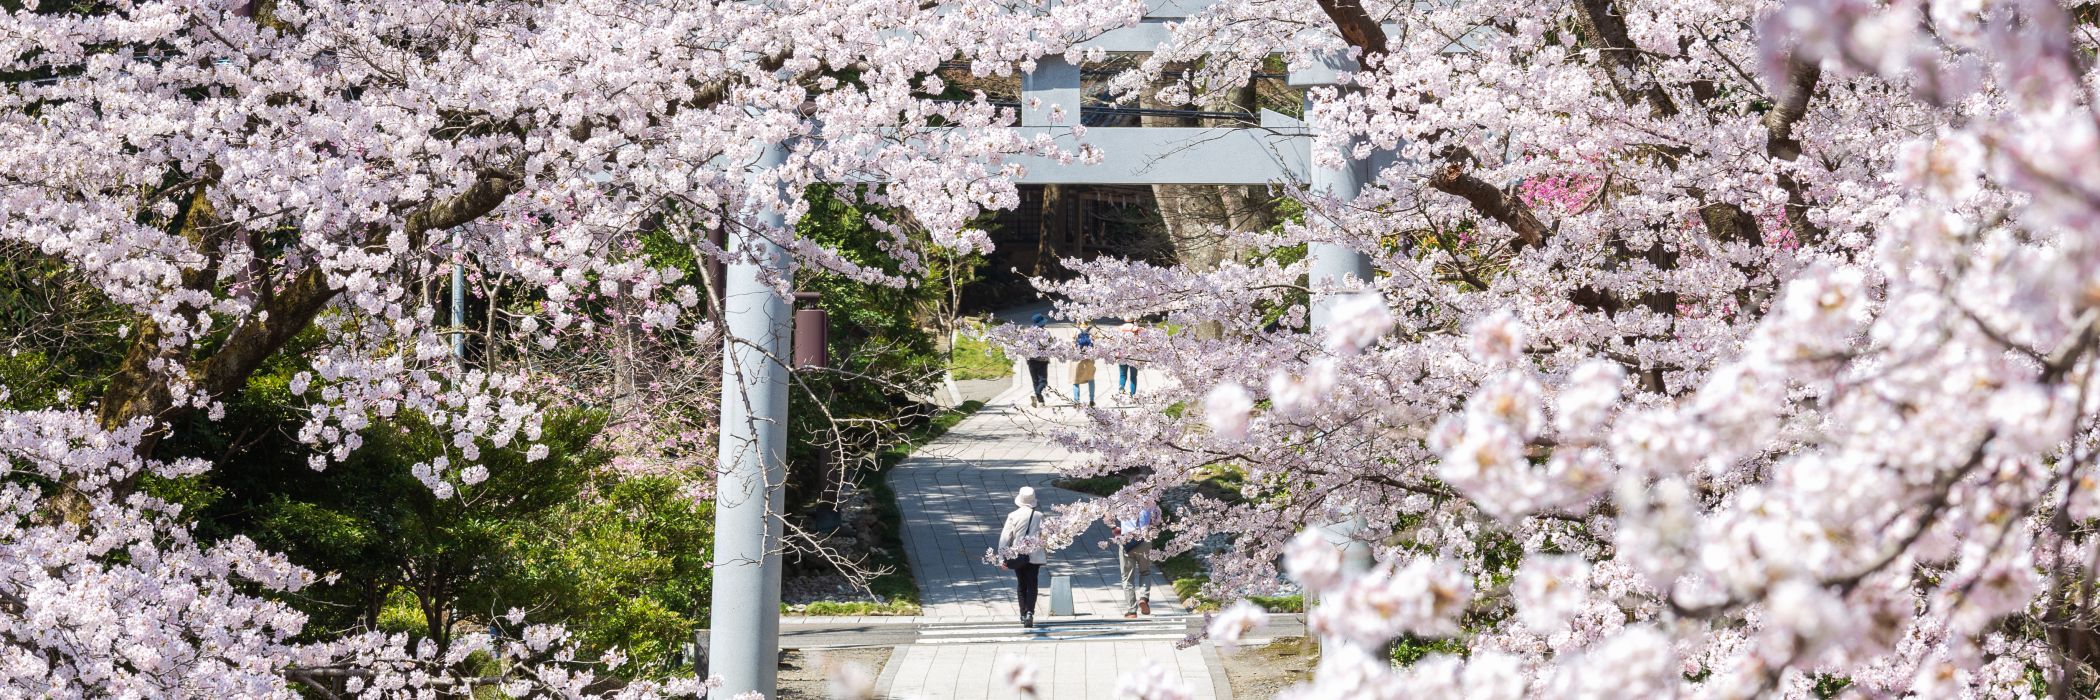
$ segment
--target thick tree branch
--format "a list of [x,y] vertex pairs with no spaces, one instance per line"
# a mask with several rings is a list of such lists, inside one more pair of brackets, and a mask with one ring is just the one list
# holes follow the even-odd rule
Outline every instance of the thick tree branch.
[[1387,38],[1379,22],[1368,13],[1361,0],[1317,0],[1319,6],[1334,24],[1344,41],[1360,51],[1359,61],[1366,67],[1379,63],[1389,52]]
[[[1767,131],[1766,151],[1769,156],[1792,163],[1797,161],[1802,152],[1802,145],[1794,135],[1794,128],[1805,115],[1821,76],[1819,64],[1797,57],[1789,58],[1787,80],[1773,92],[1778,101],[1773,110],[1765,115],[1764,121]],[[1812,243],[1825,237],[1828,232],[1808,219],[1807,212],[1810,205],[1803,188],[1790,171],[1782,170],[1778,176],[1778,184],[1788,196],[1785,212],[1786,222],[1802,243]]]
[[1725,203],[1704,204],[1699,210],[1700,219],[1712,238],[1723,241],[1743,241],[1754,247],[1762,247],[1765,243],[1756,220],[1746,211],[1735,204]]
[[1445,165],[1429,182],[1431,188],[1463,198],[1479,213],[1510,228],[1517,237],[1511,248],[1518,251],[1543,244],[1548,234],[1547,229],[1530,209],[1518,198],[1469,173],[1459,163],[1453,162]]
[[[1639,48],[1632,42],[1624,18],[1612,0],[1577,0],[1578,19],[1582,30],[1599,50],[1606,76],[1623,101],[1628,105],[1646,103],[1654,117],[1665,118],[1677,115],[1680,110],[1661,85],[1650,80],[1638,87],[1642,70]],[[1709,235],[1717,240],[1743,240],[1757,246],[1763,246],[1764,238],[1754,217],[1733,202],[1702,203],[1700,215]],[[1784,121],[1787,129],[1802,116],[1797,112]]]
[[1649,81],[1645,87],[1635,87],[1641,69],[1638,49],[1631,40],[1624,19],[1611,0],[1580,0],[1576,3],[1581,28],[1599,48],[1599,55],[1606,65],[1607,78],[1626,104],[1646,102],[1655,116],[1668,117],[1678,115],[1678,108],[1660,85]]
[[[154,368],[159,361],[173,358],[171,352],[161,346],[164,335],[159,324],[148,317],[139,321],[137,330],[97,406],[97,420],[104,428],[115,430],[140,417],[157,416],[173,402],[165,381]],[[206,291],[216,281],[221,252],[227,233],[223,227],[206,225],[212,212],[205,195],[210,181],[201,178],[181,200],[169,224],[169,234],[186,239],[194,250],[205,257],[205,264],[182,273],[181,289]],[[149,454],[158,433],[150,432],[139,445],[141,454]]]
[[[161,347],[162,333],[150,319],[141,320],[133,342],[98,403],[98,422],[114,430],[140,418],[164,419],[173,406],[167,375],[152,369],[155,360],[170,360],[187,367],[198,388],[215,397],[238,390],[255,370],[309,324],[339,293],[319,267],[310,267],[265,298],[251,321],[235,329],[213,354],[193,362]],[[505,168],[485,170],[476,182],[454,197],[426,204],[407,215],[402,229],[418,242],[429,231],[460,225],[490,212],[518,189],[523,179],[521,158]],[[217,281],[218,248],[235,233],[234,227],[200,225],[210,210],[201,187],[185,204],[174,226],[211,260],[205,266],[185,274],[185,287],[205,290]],[[154,429],[137,447],[142,455],[152,454],[159,431]],[[369,233],[367,244],[380,243],[390,231],[382,229]],[[70,506],[85,506],[68,502],[59,508],[71,518]]]
[[[258,367],[305,327],[341,292],[329,283],[325,271],[311,266],[272,299],[272,304],[264,308],[258,319],[237,329],[218,352],[206,359],[195,374],[200,388],[214,397],[238,390]],[[485,170],[476,182],[456,196],[431,203],[407,215],[402,229],[413,240],[421,240],[426,233],[464,224],[491,212],[522,184],[522,161],[508,168]],[[384,238],[384,233],[374,232],[373,238]]]
[[[1434,189],[1460,197],[1469,203],[1477,213],[1508,226],[1518,236],[1512,248],[1520,252],[1525,248],[1542,245],[1550,232],[1524,202],[1489,183],[1470,174],[1464,164],[1468,158],[1461,149],[1451,154],[1445,167],[1432,176],[1428,184]],[[1346,43],[1360,51],[1362,63],[1367,66],[1376,64],[1390,53],[1387,38],[1377,19],[1373,18],[1359,0],[1318,0],[1319,5]]]

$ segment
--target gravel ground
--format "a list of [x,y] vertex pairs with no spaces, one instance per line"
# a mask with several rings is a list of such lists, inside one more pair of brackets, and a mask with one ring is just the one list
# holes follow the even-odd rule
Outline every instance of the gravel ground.
[[1267,646],[1219,652],[1219,658],[1229,681],[1235,700],[1267,700],[1289,686],[1310,679],[1311,671],[1318,659],[1317,647],[1303,637],[1279,638]]
[[839,574],[816,574],[788,578],[783,583],[783,602],[789,605],[801,605],[817,601],[868,601],[868,596],[853,586],[849,580]]
[[819,650],[786,650],[779,669],[778,700],[826,700],[832,697],[830,683],[835,669],[845,669],[842,679],[856,677],[865,681],[867,688],[871,689],[892,651],[889,647]]

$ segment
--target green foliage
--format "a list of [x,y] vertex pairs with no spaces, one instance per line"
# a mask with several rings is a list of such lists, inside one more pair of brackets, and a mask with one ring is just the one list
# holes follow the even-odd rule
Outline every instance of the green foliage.
[[652,476],[623,479],[603,475],[595,480],[584,498],[559,509],[519,534],[519,570],[506,585],[507,598],[539,604],[549,618],[565,620],[588,648],[618,647],[649,676],[663,675],[676,665],[680,647],[707,618],[712,576],[713,503],[692,501],[682,493],[683,478]]
[[1302,613],[1306,611],[1305,600],[1302,594],[1293,594],[1280,596],[1250,596],[1248,599],[1270,612],[1287,613]]
[[[1203,587],[1209,582],[1206,576],[1198,575],[1185,577],[1170,577],[1177,599],[1184,601],[1194,601],[1191,612],[1213,612],[1223,608],[1225,602],[1204,594]],[[1305,613],[1305,603],[1302,595],[1292,594],[1279,596],[1247,596],[1247,600],[1271,613]]]
[[[1305,260],[1309,255],[1309,246],[1301,243],[1262,251],[1252,256],[1251,263],[1256,265],[1271,263],[1281,266],[1287,266]],[[1266,305],[1261,310],[1264,324],[1273,324],[1281,321],[1291,308],[1301,306],[1310,307],[1310,296],[1305,290],[1290,291],[1278,302]],[[1275,200],[1273,205],[1276,216],[1273,230],[1278,230],[1287,225],[1304,223],[1305,209],[1303,203],[1291,198],[1283,197]],[[1307,283],[1303,277],[1299,279],[1301,284]]]
[[1244,493],[1247,483],[1245,470],[1234,464],[1220,464],[1202,468],[1192,479],[1193,484],[1201,495],[1227,503],[1239,503],[1246,500]]
[[380,609],[374,627],[379,630],[390,633],[403,633],[419,637],[428,635],[428,627],[424,614],[416,598],[404,588],[393,588],[387,592]]
[[[544,535],[546,519],[577,501],[589,477],[608,457],[589,445],[603,422],[597,414],[572,411],[549,414],[541,441],[552,449],[549,457],[529,463],[520,444],[482,450],[480,464],[488,468],[488,479],[443,500],[412,475],[409,466],[449,455],[444,433],[406,415],[366,430],[364,446],[322,472],[305,467],[305,451],[286,437],[290,414],[280,413],[275,421],[226,420],[178,431],[184,451],[215,445],[239,454],[200,479],[155,484],[156,491],[199,504],[199,532],[220,536],[240,534],[334,579],[304,591],[297,603],[315,617],[315,629],[378,627],[405,591],[423,617],[421,629],[442,646],[449,643],[455,623],[486,619],[511,607],[531,609],[537,605],[512,593],[523,543]],[[260,419],[282,395],[272,386],[280,374],[261,374],[228,412]],[[241,432],[229,435],[215,429],[221,426]]]
[[1390,644],[1390,658],[1400,666],[1408,666],[1431,654],[1443,654],[1464,656],[1466,648],[1462,641],[1452,638],[1422,638],[1409,635],[1402,637]]
[[907,616],[920,614],[922,608],[916,601],[899,598],[888,598],[884,602],[856,601],[817,601],[801,606],[799,610],[783,609],[783,614],[797,614],[813,616]]
[[299,424],[298,402],[285,386],[300,364],[297,346],[251,377],[246,390],[228,398],[226,419],[206,422],[194,416],[161,445],[164,452],[212,457],[220,466],[202,477],[148,482],[150,492],[182,504],[197,517],[198,534],[210,538],[244,535],[329,578],[287,600],[312,616],[312,630],[374,629],[436,639],[442,646],[458,629],[485,625],[517,607],[532,620],[565,623],[590,657],[603,648],[620,647],[637,665],[627,672],[659,677],[675,671],[678,648],[704,620],[711,578],[712,510],[708,503],[693,503],[681,493],[682,477],[623,478],[604,469],[609,455],[594,445],[604,417],[592,411],[570,410],[547,413],[541,442],[551,448],[548,457],[528,462],[522,443],[480,449],[489,478],[441,500],[411,474],[410,466],[449,453],[442,432],[403,416],[365,430],[365,444],[345,461],[316,472],[305,464],[309,450],[292,438]]
[[948,366],[953,377],[958,380],[976,380],[1005,378],[1012,375],[1012,360],[998,347],[978,337],[965,333],[958,337],[950,354]]
[[[923,415],[905,396],[928,394],[946,371],[946,362],[925,322],[942,300],[934,270],[918,275],[917,284],[901,288],[855,281],[835,274],[807,273],[798,276],[797,289],[821,294],[817,304],[829,314],[831,371],[797,371],[791,399],[789,463],[788,508],[797,514],[819,504],[837,487],[836,478],[854,478],[869,465],[864,460],[895,440],[894,427]],[[904,274],[903,263],[880,244],[889,238],[868,225],[867,217],[877,212],[840,199],[854,192],[814,186],[805,195],[810,210],[797,224],[798,233],[837,251],[847,261],[893,274]]]
[[1191,578],[1203,576],[1204,572],[1202,564],[1192,552],[1184,552],[1170,557],[1160,562],[1159,567],[1162,574],[1170,579]]
[[83,405],[99,395],[127,347],[126,333],[120,332],[129,318],[126,310],[112,302],[92,285],[84,282],[72,268],[21,244],[0,242],[0,387],[6,387],[8,395],[0,399],[0,408],[21,410]]
[[1208,583],[1208,577],[1198,575],[1171,579],[1176,598],[1183,601],[1197,601],[1199,610],[1205,602],[1211,605],[1215,610],[1215,600],[1208,598],[1202,594],[1203,586]]
[[1815,683],[1812,691],[1818,698],[1829,699],[1839,697],[1852,683],[1850,678],[1828,674],[1819,674],[1814,677]]

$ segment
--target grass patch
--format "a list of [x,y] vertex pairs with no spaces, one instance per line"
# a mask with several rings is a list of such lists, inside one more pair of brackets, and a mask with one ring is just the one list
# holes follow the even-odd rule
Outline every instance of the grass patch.
[[[1223,602],[1203,594],[1202,587],[1209,582],[1200,562],[1191,554],[1183,553],[1162,561],[1159,567],[1162,574],[1170,581],[1177,598],[1185,602],[1192,601],[1191,612],[1206,612],[1220,610],[1223,606]],[[1303,613],[1305,608],[1303,595],[1293,594],[1278,596],[1248,596],[1248,600],[1270,612],[1283,613]]]
[[[1204,597],[1201,592],[1202,586],[1207,583],[1207,578],[1203,577],[1172,578],[1172,586],[1178,599],[1186,602],[1193,601],[1199,606],[1207,602],[1214,607],[1216,603]],[[1190,611],[1195,612],[1196,608],[1192,606]]]
[[895,616],[916,615],[921,612],[921,606],[915,602],[892,599],[886,602],[880,603],[865,601],[817,601],[802,606],[784,607],[783,613],[816,616]]
[[1246,476],[1244,471],[1236,465],[1225,464],[1205,467],[1195,475],[1192,482],[1200,495],[1234,505],[1245,501],[1244,492],[1246,485]]
[[1012,362],[1000,348],[966,331],[958,336],[950,353],[949,371],[956,380],[977,380],[1005,378],[1012,375]]
[[[1224,608],[1224,602],[1202,594],[1202,588],[1208,581],[1207,577],[1173,578],[1173,587],[1178,597],[1186,604],[1193,601],[1189,608],[1190,612],[1214,612]],[[1247,600],[1271,613],[1301,613],[1305,611],[1304,597],[1299,594],[1277,596],[1247,596]]]
[[1160,572],[1171,580],[1187,578],[1200,578],[1204,576],[1204,571],[1202,565],[1192,553],[1184,552],[1163,560],[1159,565]]
[[1281,613],[1305,613],[1304,599],[1301,593],[1281,596],[1250,596],[1249,600],[1260,606],[1268,612]]
[[1125,476],[1102,476],[1066,478],[1053,481],[1051,486],[1096,496],[1109,496],[1128,485],[1129,481]]
[[885,478],[888,472],[917,449],[937,438],[985,405],[974,400],[935,416],[906,435],[904,439],[884,450],[878,457],[878,469],[862,478],[860,487],[868,489],[876,521],[875,544],[869,565],[888,572],[869,581],[871,592],[883,601],[816,601],[800,606],[783,606],[783,614],[822,615],[915,615],[921,612],[920,598],[901,539],[902,519],[896,496]]

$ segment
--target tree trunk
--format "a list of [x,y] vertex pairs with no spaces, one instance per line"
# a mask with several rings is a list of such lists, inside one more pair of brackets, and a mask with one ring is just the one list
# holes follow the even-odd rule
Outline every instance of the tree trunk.
[[[1219,228],[1235,231],[1256,231],[1271,225],[1265,194],[1256,187],[1165,184],[1151,186],[1175,259],[1190,271],[1211,272],[1227,261],[1239,259],[1245,252],[1234,247]],[[1255,93],[1251,85],[1208,96],[1202,107],[1214,111],[1234,109],[1256,115]],[[1149,109],[1189,109],[1193,106],[1159,101],[1157,94],[1173,76],[1183,73],[1188,66],[1172,66],[1141,95],[1140,106]],[[1147,127],[1204,127],[1204,119],[1191,116],[1145,115],[1140,120]],[[1192,329],[1198,338],[1218,338],[1222,333],[1222,325],[1207,321]]]

